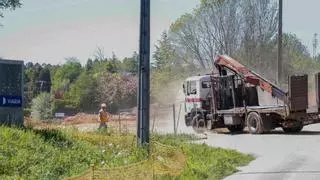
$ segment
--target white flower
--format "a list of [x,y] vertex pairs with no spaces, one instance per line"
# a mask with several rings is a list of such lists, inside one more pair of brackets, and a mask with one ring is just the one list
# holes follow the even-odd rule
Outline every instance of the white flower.
[[164,162],[164,158],[160,157],[162,156],[157,156],[157,160]]

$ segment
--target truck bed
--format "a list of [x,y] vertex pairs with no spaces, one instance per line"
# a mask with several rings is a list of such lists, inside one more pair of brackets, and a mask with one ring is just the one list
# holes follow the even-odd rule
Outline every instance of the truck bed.
[[[281,105],[266,105],[262,106],[247,106],[247,111],[256,111],[260,113],[276,113],[281,115],[285,115],[286,111],[285,110],[285,106]],[[235,108],[226,110],[218,110],[217,113],[220,114],[240,114],[245,113],[245,108],[243,107],[239,107]]]

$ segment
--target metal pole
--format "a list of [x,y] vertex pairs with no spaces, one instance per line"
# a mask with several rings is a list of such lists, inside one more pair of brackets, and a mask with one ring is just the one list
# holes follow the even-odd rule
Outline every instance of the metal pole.
[[120,114],[121,116],[121,111],[119,111],[118,119],[119,123],[119,132],[121,135],[121,119]]
[[173,104],[172,108],[173,106],[173,116],[174,130],[174,134],[176,134],[176,124],[175,111],[175,104]]
[[141,0],[140,13],[140,42],[139,53],[140,57],[139,62],[139,75],[138,104],[138,108],[137,133],[137,145],[140,146],[149,144],[149,110],[150,104],[149,106],[150,79],[150,0]]
[[176,128],[178,131],[179,125],[180,116],[182,105],[181,103],[179,109],[178,114],[178,118]]
[[279,85],[281,84],[282,70],[283,70],[282,67],[282,22],[283,6],[283,1],[281,0],[279,0],[279,16],[278,23],[279,21],[278,28],[278,58],[277,75],[277,84]]

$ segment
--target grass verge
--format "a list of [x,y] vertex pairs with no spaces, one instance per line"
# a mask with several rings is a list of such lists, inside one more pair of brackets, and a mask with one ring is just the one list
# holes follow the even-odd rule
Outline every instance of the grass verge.
[[171,135],[164,135],[160,136],[155,136],[153,139],[162,143],[177,147],[182,149],[186,157],[186,166],[181,176],[177,177],[172,177],[164,176],[159,179],[186,179],[190,180],[197,179],[221,179],[234,173],[238,171],[236,167],[244,166],[254,159],[253,155],[248,155],[237,152],[237,151],[211,147],[205,144],[190,143],[193,140],[197,140],[196,136],[186,135],[181,135],[177,136]]
[[[141,161],[146,157],[146,151],[135,147],[136,142],[134,135],[121,135],[102,132],[93,132],[87,133],[74,130],[20,129],[4,127],[0,127],[0,179],[17,179],[21,178],[26,179],[58,179],[79,174],[89,168],[93,163],[101,167],[115,167],[129,164]],[[192,136],[186,135],[175,136],[169,135],[156,135],[151,138],[164,144],[174,146],[183,150],[187,160],[186,166],[180,177],[173,177],[163,176],[158,178],[163,179],[220,179],[237,171],[235,167],[245,165],[253,159],[250,155],[244,155],[234,151],[210,147],[206,145],[196,144],[191,144]]]

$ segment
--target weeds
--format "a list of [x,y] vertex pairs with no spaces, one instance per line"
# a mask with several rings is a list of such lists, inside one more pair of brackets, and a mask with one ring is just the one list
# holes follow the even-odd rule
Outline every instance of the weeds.
[[[144,160],[147,156],[147,151],[136,147],[136,139],[134,135],[130,134],[119,134],[114,130],[109,128],[108,131],[83,132],[73,129],[66,130],[44,129],[18,129],[6,127],[0,127],[0,179],[17,179],[21,178],[26,179],[58,179],[69,176],[77,175],[85,171],[93,164],[99,167],[115,167],[130,164]],[[248,155],[244,155],[232,150],[225,150],[218,148],[213,148],[203,144],[192,144],[189,140],[196,140],[196,137],[188,135],[181,135],[177,136],[169,135],[153,135],[152,140],[153,140],[182,149],[186,157],[186,165],[182,174],[178,177],[160,176],[159,179],[220,179],[237,171],[235,167],[245,165],[254,158]]]
[[164,144],[168,144],[182,149],[186,157],[187,161],[186,167],[180,177],[172,177],[164,176],[159,178],[162,179],[222,179],[227,176],[237,172],[237,167],[246,165],[247,164],[254,159],[252,155],[245,155],[233,150],[227,150],[219,148],[214,148],[209,146],[205,144],[198,144],[190,143],[190,141],[197,140],[197,137],[191,135],[183,134],[178,136],[170,135],[163,135],[161,136],[157,135],[152,138]]

